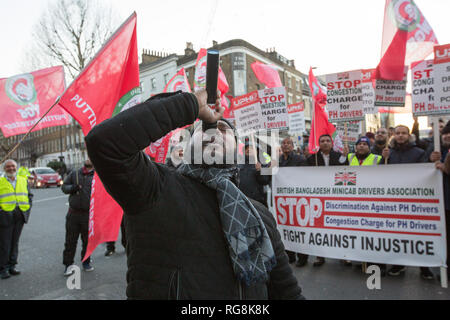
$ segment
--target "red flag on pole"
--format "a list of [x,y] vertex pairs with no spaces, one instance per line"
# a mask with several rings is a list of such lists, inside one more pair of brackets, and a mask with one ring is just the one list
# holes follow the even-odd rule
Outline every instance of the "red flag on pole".
[[186,76],[185,69],[181,68],[169,81],[166,85],[163,91],[164,92],[175,92],[179,90],[183,91],[184,92],[191,92],[191,89],[188,81]]
[[[0,127],[5,137],[27,133],[35,124],[49,109],[63,92],[65,87],[64,78],[64,71],[62,66],[57,66],[36,71],[7,78],[0,79]],[[37,125],[32,131],[36,131],[45,128],[55,126],[66,125],[70,123],[70,117],[64,110],[56,105]]]
[[[96,125],[116,114],[137,104],[140,100],[139,73],[136,28],[136,16],[134,12],[125,22],[111,37],[108,41],[80,74],[72,83],[61,98],[60,105],[70,113],[80,124],[85,135]],[[89,227],[89,236],[87,252],[83,260],[90,256],[95,249],[100,243],[117,240],[119,230],[123,212],[121,208],[105,190],[97,174],[95,174],[92,185]]]
[[269,88],[279,87],[283,86],[282,85],[278,71],[272,66],[271,65],[267,65],[257,61],[250,65],[255,75],[258,80]]
[[319,140],[320,136],[324,134],[328,134],[333,137],[336,130],[333,124],[328,121],[328,115],[325,109],[326,102],[327,96],[326,90],[318,81],[314,75],[310,67],[309,76],[309,87],[310,87],[313,104],[314,105],[313,112],[310,135],[309,140],[309,153],[316,153],[319,149]]
[[416,5],[413,0],[386,0],[385,9],[383,30],[381,59],[379,64],[376,69],[375,78],[389,80],[403,80],[404,72],[404,66],[410,64],[411,62],[425,59],[433,50],[433,46],[438,43],[435,34],[425,18]]

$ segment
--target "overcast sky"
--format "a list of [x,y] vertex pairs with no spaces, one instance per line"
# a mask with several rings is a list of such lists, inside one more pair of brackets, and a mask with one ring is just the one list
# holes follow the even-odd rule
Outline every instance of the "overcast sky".
[[[243,39],[263,50],[275,47],[280,54],[289,59],[295,59],[296,69],[307,74],[310,66],[315,66],[317,75],[363,68],[371,68],[376,66],[380,57],[382,28],[385,0],[193,0],[189,1],[183,0],[147,1],[139,0],[100,0],[104,2],[110,2],[119,15],[120,23],[136,10],[138,21],[138,44],[140,54],[143,48],[170,53],[183,54],[186,42],[192,42],[196,51],[203,47],[211,47],[213,39],[220,43],[233,39]],[[54,0],[0,0],[0,38],[2,45],[0,64],[0,79],[24,72],[22,64],[23,51],[31,36],[32,28],[49,2]],[[415,2],[435,32],[440,44],[450,43],[450,0],[415,0]]]

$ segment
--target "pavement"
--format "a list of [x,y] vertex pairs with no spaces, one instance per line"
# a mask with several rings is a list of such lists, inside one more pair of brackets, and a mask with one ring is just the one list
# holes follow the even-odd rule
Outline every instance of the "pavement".
[[[68,208],[68,196],[64,195],[59,188],[33,189],[35,195],[29,223],[24,226],[19,245],[19,263],[17,267],[23,274],[0,281],[0,300],[126,300],[126,253],[119,240],[116,244],[116,254],[110,257],[104,257],[105,247],[104,243],[94,251],[91,257],[95,270],[91,272],[81,271],[81,289],[68,289],[67,278],[63,276],[62,252],[64,248],[65,228],[65,218]],[[405,274],[398,277],[385,276],[381,278],[381,289],[368,290],[366,282],[370,275],[362,273],[361,269],[356,266],[344,266],[339,260],[327,259],[325,264],[319,267],[312,267],[314,257],[310,257],[307,265],[301,268],[291,265],[306,298],[310,300],[450,300],[450,289],[441,288],[439,280],[423,280],[420,276],[419,268],[408,267]],[[75,263],[81,268],[81,239],[78,246]],[[439,268],[432,268],[435,275],[439,274]]]

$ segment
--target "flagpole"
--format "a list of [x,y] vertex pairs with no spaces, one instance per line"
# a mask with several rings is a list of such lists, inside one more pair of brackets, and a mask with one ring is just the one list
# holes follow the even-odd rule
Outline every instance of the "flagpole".
[[0,164],[1,164],[6,160],[8,159],[11,154],[15,152],[20,145],[28,136],[31,132],[40,122],[52,109],[60,100],[61,96],[59,96],[54,103],[44,114],[28,131],[14,147],[11,151],[9,151],[5,157],[1,160]]

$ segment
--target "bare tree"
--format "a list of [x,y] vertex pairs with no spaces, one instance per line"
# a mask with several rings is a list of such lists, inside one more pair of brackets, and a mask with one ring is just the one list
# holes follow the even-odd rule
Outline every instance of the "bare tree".
[[113,11],[111,6],[102,5],[96,0],[58,0],[55,2],[51,3],[46,11],[39,20],[33,29],[30,47],[26,53],[25,60],[23,66],[28,71],[44,67],[60,64],[64,65],[66,73],[71,80],[76,77],[79,73],[87,64],[110,36],[114,30],[118,20]]

